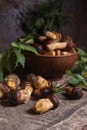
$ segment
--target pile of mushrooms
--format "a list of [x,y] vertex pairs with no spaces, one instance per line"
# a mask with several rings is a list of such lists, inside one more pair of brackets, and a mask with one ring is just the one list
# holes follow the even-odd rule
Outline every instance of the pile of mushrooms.
[[47,31],[44,36],[36,36],[35,39],[35,43],[31,45],[36,48],[39,54],[47,55],[56,56],[67,55],[71,55],[71,54],[76,52],[76,50],[77,52],[76,47],[71,37],[69,36],[62,36],[62,34],[58,32],[54,32],[53,30],[53,32],[49,31]]
[[33,112],[39,113],[43,113],[51,109],[57,108],[59,104],[59,102],[58,98],[54,95],[52,93],[51,87],[51,83],[42,77],[38,75],[37,76],[33,74],[29,74],[26,78],[26,79],[21,85],[21,81],[19,77],[15,74],[8,74],[10,75],[6,76],[4,82],[1,82],[0,85],[0,100],[6,99],[13,105],[17,105],[22,104],[28,102],[31,97],[31,95],[39,97],[39,99],[36,103],[34,107],[35,108],[31,108],[35,111]]
[[[54,95],[54,93],[53,89],[54,85],[53,86],[52,81],[49,81],[43,78],[42,76],[33,74],[31,73],[26,76],[26,80],[22,83],[19,77],[15,74],[10,74],[7,76],[5,78],[4,82],[1,82],[0,85],[0,100],[5,99],[9,100],[7,101],[9,102],[13,105],[17,105],[22,104],[28,102],[31,98],[31,96],[36,97],[34,98],[38,99],[35,104],[33,108],[32,108],[34,112],[41,114],[42,113],[49,111],[50,109],[54,109],[58,107],[59,105],[59,101],[58,97]],[[65,90],[65,92],[66,96],[71,97],[74,99],[78,99],[82,97],[83,95],[83,91],[81,87],[79,86],[75,87],[69,86],[67,86]]]

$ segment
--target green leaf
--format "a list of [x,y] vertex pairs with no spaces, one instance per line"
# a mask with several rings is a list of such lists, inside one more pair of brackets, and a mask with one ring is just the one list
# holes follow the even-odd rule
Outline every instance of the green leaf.
[[55,81],[54,87],[52,89],[53,92],[59,92],[61,88],[61,87],[60,83],[56,82]]
[[[24,69],[25,65],[25,58],[23,54],[21,54],[20,57],[19,57],[17,62],[21,64]],[[17,64],[16,67],[18,66]]]
[[24,38],[20,38],[19,40],[22,44],[25,40]]
[[33,44],[34,43],[34,39],[27,39],[29,40],[25,41],[25,44]]
[[87,78],[87,72],[83,71],[82,71],[81,75],[85,78]]
[[23,54],[22,54],[20,49],[15,49],[14,47],[13,51],[14,49],[14,54],[16,55],[16,59],[15,68],[18,67],[19,63],[21,64],[24,69],[25,63],[25,58]]
[[22,50],[27,51],[34,52],[32,53],[38,54],[37,50],[33,47],[31,45],[27,45],[14,42],[10,44],[12,45],[11,46]]
[[87,56],[87,54],[83,49],[79,48],[78,47],[79,56]]
[[82,72],[83,68],[84,70],[84,65],[82,61],[77,60],[73,67],[71,68],[71,72],[74,73],[78,73]]
[[71,76],[69,80],[68,78],[68,84],[75,86],[78,85],[82,85],[82,86],[86,91],[87,89],[87,83],[84,77],[83,77],[79,74],[74,74],[73,76],[72,74],[72,78]]
[[71,70],[66,70],[66,74],[71,75],[72,75],[72,74]]

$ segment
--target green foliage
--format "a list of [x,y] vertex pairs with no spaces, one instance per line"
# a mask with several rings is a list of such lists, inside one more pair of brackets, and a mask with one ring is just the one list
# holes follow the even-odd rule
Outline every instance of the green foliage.
[[67,82],[69,82],[67,83],[73,86],[80,85],[86,90],[87,90],[87,82],[84,77],[79,74],[75,74],[73,75],[69,78]]
[[78,50],[79,54],[78,59],[75,64],[71,69],[72,70],[68,70],[67,69],[66,74],[71,75],[71,76],[68,81],[68,83],[74,86],[79,85],[81,85],[86,91],[87,89],[87,79],[86,81],[87,77],[87,53],[82,49],[78,48]]
[[63,6],[61,0],[48,0],[48,2],[43,2],[42,4],[38,5],[38,6],[34,12],[32,12],[32,16],[31,20],[27,21],[27,27],[29,31],[33,34],[39,34],[37,33],[43,34],[45,34],[43,33],[47,31],[45,30],[49,30],[51,31],[56,30],[54,31],[58,30],[61,25],[66,23],[68,17],[63,14],[62,9]]
[[86,72],[87,70],[87,53],[82,49],[78,48],[78,50],[79,54],[78,59],[73,67],[72,66],[71,72],[74,73],[79,73]]
[[33,47],[31,45],[19,43],[20,42],[14,42],[10,44],[12,45],[11,46],[18,49],[26,51],[30,51],[36,54],[37,54],[37,50]]
[[54,87],[52,89],[53,92],[59,92],[60,91],[62,86],[61,86],[59,82],[55,82]]
[[33,39],[29,39],[29,36],[25,36],[27,37],[21,39],[20,41],[11,43],[9,47],[10,48],[8,48],[5,50],[4,51],[1,55],[0,53],[0,81],[3,81],[3,79],[5,72],[14,72],[15,69],[20,65],[21,65],[23,69],[25,66],[25,57],[23,53],[23,51],[27,51],[32,52],[36,54],[37,54],[37,50],[29,44],[31,44],[32,43],[33,45]]

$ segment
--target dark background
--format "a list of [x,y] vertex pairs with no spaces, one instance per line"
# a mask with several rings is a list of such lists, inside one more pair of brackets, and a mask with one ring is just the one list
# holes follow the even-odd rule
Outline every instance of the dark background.
[[[24,32],[21,26],[21,23],[26,20],[26,17],[30,17],[32,10],[34,10],[38,4],[39,3],[46,0],[43,0],[10,0],[0,0],[0,52],[4,50],[4,48],[8,47],[10,43],[11,42],[15,40],[24,35]],[[69,23],[64,26],[61,26],[60,30],[58,30],[64,34],[70,35],[73,39],[77,46],[78,46],[86,50],[87,50],[87,4],[86,0],[62,0],[63,2],[63,7],[64,13],[69,15],[70,17],[68,22]]]

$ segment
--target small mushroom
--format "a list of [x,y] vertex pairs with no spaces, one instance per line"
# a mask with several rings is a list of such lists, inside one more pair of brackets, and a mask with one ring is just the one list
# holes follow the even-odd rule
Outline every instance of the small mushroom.
[[15,74],[9,74],[9,75],[5,77],[5,82],[9,88],[14,90],[17,89],[17,88],[20,84],[20,78]]
[[71,87],[73,86],[68,86],[67,88],[66,86],[66,91],[65,92],[66,96],[67,96],[73,99],[80,99],[83,95],[83,90],[81,86]]
[[67,51],[61,51],[61,55],[70,55],[71,53]]
[[72,91],[72,98],[75,99],[80,99],[83,95],[83,91],[81,86],[76,86],[78,87],[74,87]]
[[43,42],[44,41],[48,38],[45,36],[38,36],[39,41]]
[[63,41],[67,42],[68,47],[71,48],[75,47],[75,43],[74,45],[72,38],[70,36],[66,36]]
[[27,81],[33,82],[36,76],[35,74],[31,73],[27,75],[26,78]]
[[56,52],[54,51],[50,51],[44,54],[46,55],[55,56],[56,54]]
[[46,87],[46,88],[39,89],[35,89],[33,92],[34,95],[38,97],[46,97],[52,93],[51,88],[50,87]]
[[8,98],[11,103],[15,105],[17,105],[25,103],[29,100],[33,91],[33,89],[32,85],[28,82],[25,83],[25,87],[26,88],[17,90],[13,90],[8,94]]
[[27,81],[24,83],[24,88],[28,93],[30,95],[30,97],[33,91],[33,87],[31,82]]
[[54,40],[61,41],[62,40],[62,36],[61,33],[55,31],[51,32],[52,31],[47,31],[46,34],[47,38]]
[[46,33],[46,37],[50,39],[55,40],[57,38],[55,33],[53,32],[47,31]]
[[41,96],[41,89],[37,89],[39,88],[35,89],[34,88],[33,94],[34,96],[39,97]]
[[61,51],[60,50],[56,50],[56,55],[59,56],[61,55]]
[[52,95],[53,96],[51,96],[47,98],[43,98],[38,100],[35,105],[34,107],[34,111],[37,113],[41,113],[40,114],[48,111],[53,108],[57,108],[59,104],[59,101],[57,97]]
[[33,83],[34,87],[39,89],[44,88],[49,86],[49,84],[47,80],[42,77],[38,75],[37,75],[34,80]]

